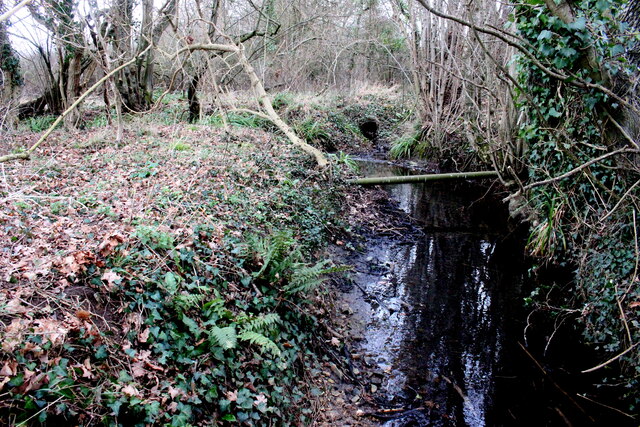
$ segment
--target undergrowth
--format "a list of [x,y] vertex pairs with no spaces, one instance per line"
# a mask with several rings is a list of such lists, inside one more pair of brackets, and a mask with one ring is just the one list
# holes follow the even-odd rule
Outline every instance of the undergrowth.
[[[320,364],[314,345],[322,336],[314,312],[325,303],[321,286],[325,273],[340,270],[328,260],[315,260],[316,251],[339,226],[337,219],[339,204],[334,187],[338,183],[315,171],[310,160],[273,136],[251,127],[236,133],[232,143],[216,128],[185,125],[159,126],[151,133],[144,130],[145,117],[137,134],[131,133],[121,148],[101,145],[88,154],[82,148],[64,148],[57,162],[34,159],[32,167],[10,171],[17,192],[3,195],[0,223],[9,243],[2,257],[3,277],[7,279],[0,292],[1,349],[0,358],[0,418],[14,424],[195,425],[199,424],[296,425],[311,422],[313,414],[309,396],[320,393],[312,388]],[[38,192],[21,181],[22,173],[28,173]]]

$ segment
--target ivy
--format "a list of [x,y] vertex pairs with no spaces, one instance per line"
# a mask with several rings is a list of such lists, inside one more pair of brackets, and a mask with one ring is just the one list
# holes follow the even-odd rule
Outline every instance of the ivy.
[[19,59],[17,53],[14,51],[9,42],[0,44],[0,68],[11,76],[11,85],[14,87],[20,87],[23,83],[23,78],[21,72]]
[[[637,237],[632,226],[636,221],[633,204],[620,198],[638,180],[638,171],[612,157],[564,180],[531,189],[528,200],[537,215],[528,246],[534,254],[561,263],[569,261],[576,266],[576,288],[564,303],[581,308],[583,329],[586,340],[603,353],[618,354],[628,347],[628,334],[635,343],[640,337],[637,311],[626,309],[627,323],[621,323],[620,300],[638,301],[640,292],[633,282],[635,278]],[[612,138],[608,117],[619,116],[619,105],[612,103],[607,94],[595,89],[581,87],[552,78],[524,56],[518,59],[518,77],[521,88],[517,101],[527,118],[519,130],[519,136],[527,145],[527,161],[530,181],[538,181],[563,174],[625,143]],[[519,4],[515,10],[515,22],[520,36],[524,38],[534,54],[548,68],[580,80],[608,85],[609,78],[624,82],[635,70],[625,58],[625,52],[639,39],[620,18],[626,3],[610,0],[584,0],[571,3],[575,19],[568,24],[552,14],[545,6],[535,2]],[[640,367],[640,353],[636,350],[622,358],[622,374],[631,403],[640,401],[637,384]],[[593,68],[596,62],[602,69]]]

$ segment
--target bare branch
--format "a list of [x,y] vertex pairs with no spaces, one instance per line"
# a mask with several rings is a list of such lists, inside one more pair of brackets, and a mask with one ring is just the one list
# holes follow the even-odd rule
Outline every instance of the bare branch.
[[0,22],[3,22],[10,18],[10,17],[23,7],[30,3],[34,0],[23,0],[13,8],[0,16]]
[[567,178],[587,168],[592,165],[612,156],[624,153],[640,153],[640,150],[626,147],[607,153],[596,158],[592,159],[577,167],[559,176],[541,181],[536,182],[526,185],[522,190],[528,190],[540,186],[556,182]]

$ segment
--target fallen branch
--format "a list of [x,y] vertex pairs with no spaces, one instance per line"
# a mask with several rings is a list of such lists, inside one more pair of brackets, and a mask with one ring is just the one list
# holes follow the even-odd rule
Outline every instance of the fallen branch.
[[482,171],[478,172],[451,173],[439,174],[418,175],[404,176],[370,177],[347,180],[347,183],[358,185],[376,185],[393,184],[418,183],[432,181],[438,181],[464,179],[473,179],[496,178],[498,177],[498,173],[494,171]]
[[242,44],[192,44],[181,49],[173,56],[175,57],[182,53],[197,50],[202,50],[217,51],[235,53],[250,81],[258,102],[264,111],[264,113],[247,110],[246,111],[264,118],[267,118],[276,125],[281,132],[283,132],[292,144],[298,147],[308,154],[314,157],[318,166],[325,167],[328,162],[322,151],[308,144],[300,139],[293,130],[278,114],[275,110],[267,93],[262,83],[251,64],[245,55]]
[[70,113],[87,97],[105,82],[115,74],[133,63],[141,56],[147,52],[152,47],[150,44],[146,49],[135,56],[129,61],[116,68],[107,74],[88,89],[68,108],[60,115],[40,138],[37,142],[24,152],[6,155],[0,157],[0,163],[20,159],[29,159],[32,152],[36,150],[48,137],[63,119]]

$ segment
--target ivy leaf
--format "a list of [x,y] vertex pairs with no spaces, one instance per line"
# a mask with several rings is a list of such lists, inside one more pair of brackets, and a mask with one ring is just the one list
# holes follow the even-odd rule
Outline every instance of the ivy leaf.
[[556,118],[560,117],[562,114],[562,113],[557,111],[554,107],[550,108],[548,112],[549,116]]
[[560,57],[556,57],[554,60],[554,64],[556,68],[561,69],[565,68],[568,64],[568,61],[564,58]]
[[569,24],[568,23],[568,28],[575,30],[584,30],[586,27],[587,22],[585,17],[579,17],[573,22]]
[[547,30],[542,30],[544,31],[541,31],[537,38],[539,40],[551,39],[553,33],[551,31]]
[[625,47],[619,44],[616,44],[611,50],[611,54],[612,56],[616,56],[624,53],[625,51]]
[[185,315],[183,315],[182,320],[182,321],[188,328],[190,332],[194,335],[196,339],[200,337],[201,332],[202,332],[198,324],[192,319]]
[[169,272],[165,274],[164,281],[164,286],[167,291],[170,295],[174,295],[178,290],[178,280],[177,276],[173,273]]
[[561,49],[560,48],[559,53],[568,58],[573,57],[576,55],[577,55],[577,51],[574,49],[569,47],[565,47]]
[[600,12],[604,12],[608,10],[609,10],[611,5],[609,1],[605,0],[600,0],[596,2],[596,9]]

